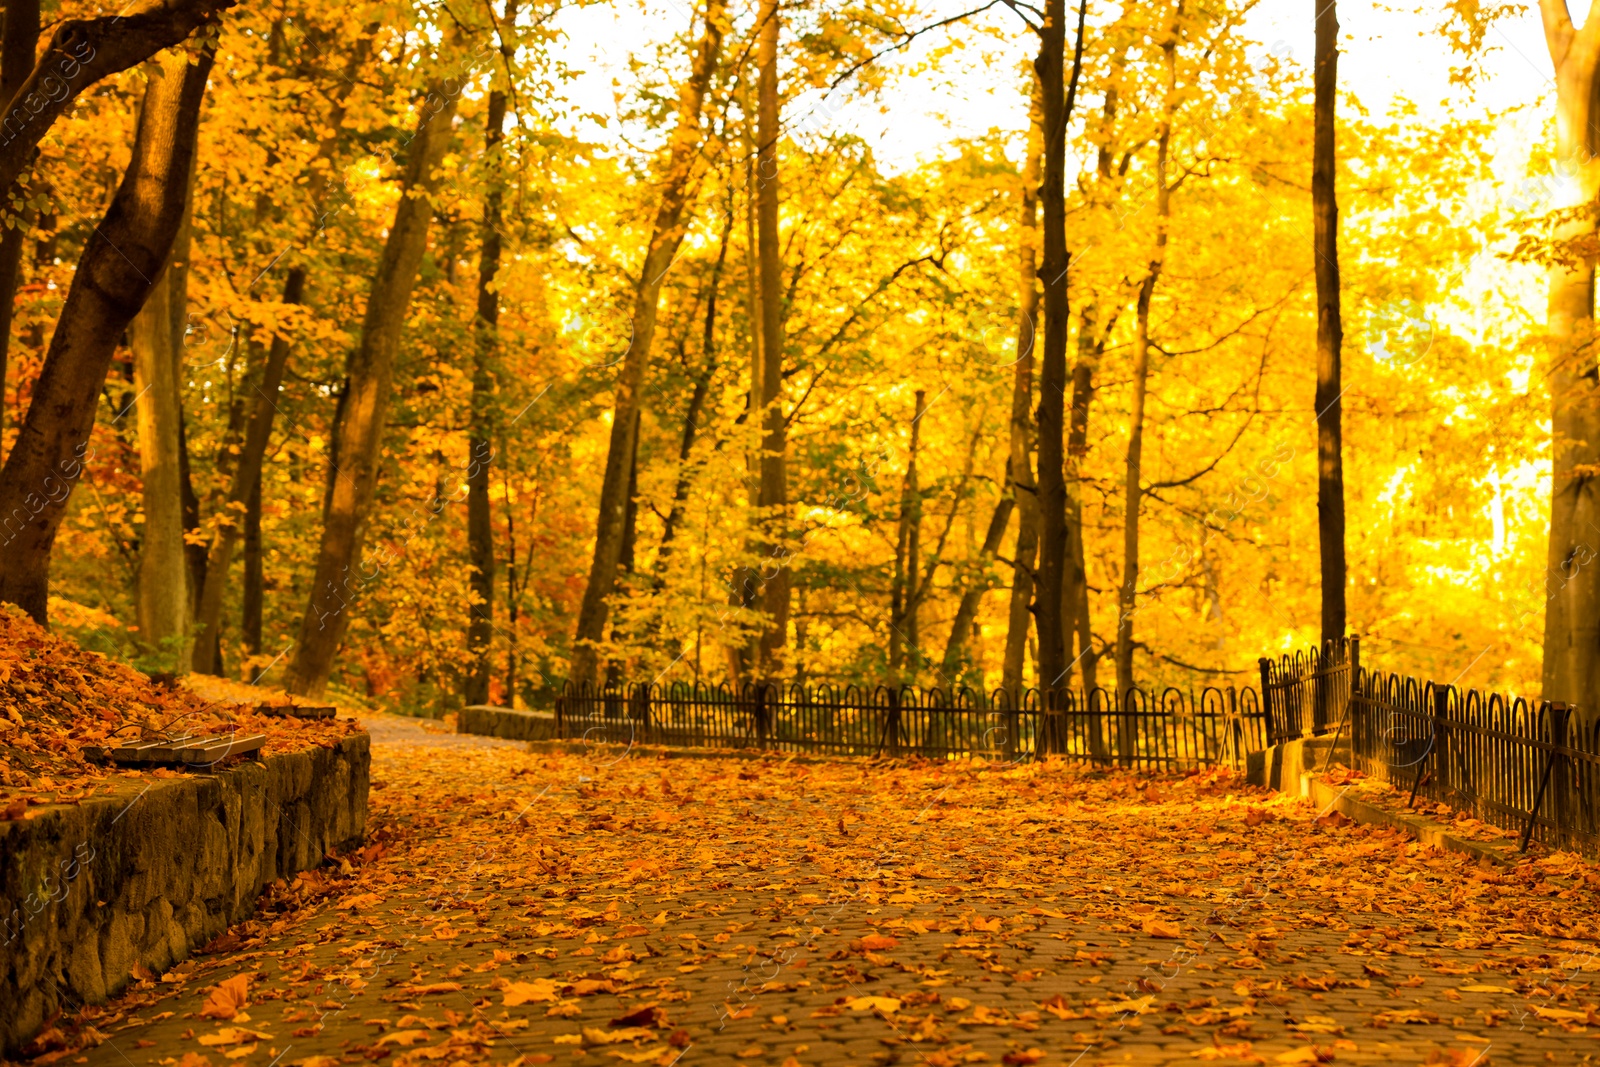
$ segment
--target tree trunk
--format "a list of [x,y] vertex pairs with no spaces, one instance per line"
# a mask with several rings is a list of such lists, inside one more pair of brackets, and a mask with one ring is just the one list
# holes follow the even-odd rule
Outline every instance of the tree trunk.
[[[247,657],[256,657],[261,654],[264,599],[264,582],[261,527],[262,510],[261,477],[259,467],[245,512],[243,539],[243,576],[241,629]],[[247,681],[253,684],[260,679],[260,668],[252,664]]]
[[[140,644],[150,653],[170,654],[174,659],[171,669],[180,674],[189,673],[189,658],[185,634],[190,616],[189,582],[185,555],[183,489],[180,467],[179,353],[174,351],[172,329],[173,273],[170,263],[154,284],[141,312],[133,319],[128,332],[133,353],[136,415],[142,482],[143,525],[137,583],[137,617]],[[160,90],[155,79],[146,91],[146,105]]]
[[1094,651],[1086,563],[1086,540],[1083,529],[1083,463],[1087,450],[1087,427],[1095,388],[1094,381],[1110,330],[1110,322],[1103,331],[1099,330],[1097,308],[1092,303],[1085,306],[1080,318],[1078,358],[1074,368],[1066,457],[1066,473],[1069,541],[1063,612],[1076,636],[1077,655],[1073,658],[1081,673],[1083,691],[1086,699],[1097,686],[1098,654]]
[[908,462],[903,481],[897,529],[895,565],[891,591],[889,650],[889,670],[893,683],[905,682],[903,674],[909,648],[914,672],[916,647],[915,640],[916,589],[918,572],[917,543],[920,532],[920,494],[917,465],[920,442],[920,423],[925,410],[925,391],[917,390],[915,394],[914,415],[910,428]]
[[[1149,363],[1149,320],[1151,301],[1165,263],[1170,212],[1170,189],[1166,181],[1170,137],[1176,98],[1176,53],[1178,28],[1176,18],[1167,38],[1161,47],[1166,75],[1166,93],[1157,130],[1155,237],[1151,258],[1137,298],[1133,377],[1125,478],[1124,559],[1119,601],[1116,658],[1118,697],[1125,702],[1135,685],[1133,667],[1134,629],[1139,571],[1139,515],[1141,504],[1142,449]],[[1130,756],[1132,739],[1125,728],[1120,739],[1124,758]]]
[[115,16],[62,21],[25,81],[4,104],[5,111],[0,123],[0,190],[8,190],[33,159],[33,151],[59,116],[67,112],[78,95],[101,79],[133,67],[187,39],[196,29],[213,22],[218,13],[234,5],[237,0],[138,0]]
[[49,556],[71,490],[89,457],[89,437],[100,392],[116,345],[146,299],[169,254],[183,214],[200,105],[214,54],[208,47],[192,65],[181,52],[164,57],[141,112],[130,164],[103,220],[88,237],[15,445],[0,474],[0,517],[5,539],[0,558],[0,601],[15,603],[43,625],[47,620]]
[[[0,107],[8,104],[33,70],[40,27],[39,0],[7,0],[3,36],[0,40]],[[5,228],[0,236],[0,432],[5,426],[5,389],[15,294],[20,281],[22,252],[32,211],[26,211],[4,217]]]
[[1038,539],[1038,502],[1033,470],[1032,393],[1035,337],[1039,302],[1037,270],[1038,232],[1038,194],[1043,146],[1042,95],[1035,77],[1022,185],[1018,254],[1019,260],[1017,357],[1014,366],[1008,461],[1008,480],[1018,519],[1018,533],[1013,561],[1006,642],[1002,662],[1002,688],[1016,700],[1020,698],[1032,614],[1033,578]]
[[1040,395],[1036,415],[1038,460],[1039,560],[1036,572],[1035,611],[1039,651],[1040,687],[1047,689],[1062,685],[1066,672],[1065,647],[1061,611],[1066,533],[1063,458],[1064,442],[1065,354],[1068,336],[1068,255],[1065,237],[1064,171],[1067,115],[1065,109],[1065,0],[1045,0],[1040,52],[1035,64],[1043,96],[1043,177],[1040,194],[1043,219],[1043,254],[1039,273],[1043,288],[1044,338],[1040,358]]
[[692,72],[680,91],[677,126],[670,144],[653,231],[635,293],[631,339],[616,385],[612,425],[598,511],[594,556],[577,623],[569,674],[572,683],[594,684],[599,664],[597,644],[604,636],[623,543],[631,468],[637,442],[643,380],[650,356],[662,283],[683,239],[690,182],[700,143],[700,118],[705,94],[717,61],[725,25],[725,0],[707,0],[704,31],[694,56]]
[[760,645],[760,673],[763,681],[770,681],[782,665],[778,662],[786,642],[790,596],[790,579],[785,550],[779,542],[787,530],[786,420],[781,400],[784,347],[781,252],[779,227],[780,177],[777,144],[780,133],[777,64],[781,17],[778,0],[762,0],[759,10],[757,204],[759,276],[761,319],[763,448],[760,466],[759,506],[767,534],[760,603],[767,621]]
[[[486,115],[485,159],[490,171],[481,224],[476,333],[470,415],[467,515],[468,551],[473,602],[469,608],[468,645],[473,659],[465,680],[463,696],[467,706],[487,704],[490,688],[496,564],[493,539],[489,473],[493,461],[494,393],[492,372],[498,346],[498,293],[493,284],[500,263],[503,184],[497,172],[507,104],[507,91],[497,87],[490,91]],[[506,25],[514,25],[519,0],[506,0],[503,18]],[[509,64],[511,50],[502,32],[501,52]]]
[[1335,165],[1336,74],[1338,53],[1336,0],[1318,0],[1315,26],[1313,202],[1315,273],[1318,311],[1315,407],[1318,432],[1318,504],[1321,583],[1321,638],[1324,643],[1342,638],[1346,628],[1345,514],[1342,461],[1341,307]]
[[[197,620],[197,634],[193,659],[196,673],[219,674],[222,668],[218,656],[221,617],[232,556],[241,534],[235,520],[240,510],[248,510],[252,495],[257,497],[256,509],[259,536],[259,496],[262,467],[276,411],[290,343],[287,337],[277,333],[271,342],[223,509],[223,520],[207,551],[204,580]],[[282,302],[295,305],[303,299],[306,268],[292,267],[285,280]],[[256,622],[259,646],[259,603]]]
[[405,195],[398,205],[371,287],[360,340],[349,362],[343,416],[334,433],[338,467],[329,499],[314,580],[292,660],[286,673],[285,688],[294,695],[321,696],[349,618],[349,596],[358,595],[364,580],[349,573],[359,563],[368,510],[377,481],[395,359],[433,214],[432,197],[439,183],[435,175],[450,140],[456,96],[435,89],[426,96],[401,187]]
[[[982,599],[989,587],[988,580],[980,580],[964,592],[955,615],[941,662],[941,670],[949,678],[962,673],[967,647]],[[980,558],[986,562],[999,552],[1015,501],[1010,495],[1003,495],[996,504],[980,553]]]
[[665,584],[667,566],[673,551],[676,532],[682,521],[689,490],[690,461],[704,407],[717,366],[715,331],[720,282],[726,260],[733,223],[733,215],[730,207],[719,245],[719,253],[709,284],[702,339],[703,368],[695,383],[684,417],[678,459],[679,467],[670,511],[663,524],[663,531],[655,562],[654,588],[659,591]]
[[[1594,260],[1586,258],[1572,267],[1554,266],[1548,276],[1547,326],[1552,417],[1552,497],[1542,682],[1544,699],[1578,703],[1586,720],[1594,721],[1600,684],[1600,565],[1593,531],[1600,527],[1600,396],[1594,351]],[[1573,28],[1564,0],[1540,0],[1544,26],[1557,84],[1557,164],[1573,178],[1571,207],[1594,204],[1600,192],[1600,159],[1596,159],[1596,103],[1600,88],[1600,0],[1593,2],[1581,29]],[[1581,239],[1596,232],[1598,222],[1593,214],[1580,214],[1556,229],[1557,240]]]

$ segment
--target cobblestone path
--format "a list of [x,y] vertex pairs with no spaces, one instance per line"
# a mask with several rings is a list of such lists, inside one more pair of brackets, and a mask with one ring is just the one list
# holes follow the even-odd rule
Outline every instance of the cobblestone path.
[[376,721],[369,847],[281,888],[249,921],[171,973],[146,976],[117,1003],[59,1023],[68,1044],[42,1056],[103,1067],[361,1064],[860,1064],[1363,1063],[1524,1064],[1600,1060],[1596,873],[1559,856],[1506,873],[1250,789],[1226,774],[1155,778],[1051,766],[907,766],[531,753],[509,742],[461,743],[391,719]]

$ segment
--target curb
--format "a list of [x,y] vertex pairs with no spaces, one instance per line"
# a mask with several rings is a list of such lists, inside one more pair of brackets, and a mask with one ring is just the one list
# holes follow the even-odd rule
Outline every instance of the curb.
[[1340,789],[1321,781],[1312,773],[1303,773],[1300,777],[1299,796],[1310,801],[1321,811],[1334,810],[1359,823],[1387,827],[1402,831],[1425,845],[1470,856],[1480,861],[1503,867],[1513,867],[1529,858],[1526,854],[1518,852],[1514,844],[1498,844],[1462,838],[1449,832],[1446,824],[1422,815],[1396,813],[1350,795],[1348,788]]

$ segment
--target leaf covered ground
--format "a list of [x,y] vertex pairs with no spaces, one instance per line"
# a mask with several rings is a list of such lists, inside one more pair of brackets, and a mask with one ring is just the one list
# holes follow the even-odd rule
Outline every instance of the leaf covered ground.
[[1496,870],[1247,787],[1226,772],[1156,778],[1051,765],[815,763],[528,752],[513,744],[430,734],[413,722],[376,718],[370,842],[359,852],[274,889],[255,917],[168,974],[144,974],[118,1002],[59,1019],[32,1050],[35,1061],[173,1067],[477,1064],[750,1063],[796,1064],[1261,1063],[1577,1063],[1598,1055],[1600,875],[1567,856]]
[[352,719],[302,720],[258,713],[259,704],[286,703],[284,695],[218,679],[194,676],[181,682],[156,682],[133,668],[79,647],[71,638],[48,633],[12,605],[0,605],[0,820],[26,818],[32,807],[55,803],[75,803],[114,784],[113,779],[172,776],[182,772],[168,769],[126,770],[100,765],[86,758],[83,748],[182,734],[209,736],[230,733],[266,735],[263,754],[327,745],[359,728]]

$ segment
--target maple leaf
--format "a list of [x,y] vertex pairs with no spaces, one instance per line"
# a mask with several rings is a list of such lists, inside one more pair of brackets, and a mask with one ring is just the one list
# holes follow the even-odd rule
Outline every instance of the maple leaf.
[[1151,917],[1145,920],[1141,927],[1145,934],[1156,938],[1175,939],[1183,937],[1182,930],[1178,923]]
[[225,980],[212,988],[200,1011],[201,1016],[225,1020],[232,1019],[248,1001],[250,975],[240,974]]
[[558,1000],[558,986],[549,979],[537,978],[530,982],[512,981],[500,979],[496,986],[504,992],[504,1003],[507,1007],[530,1003],[553,1001]]

